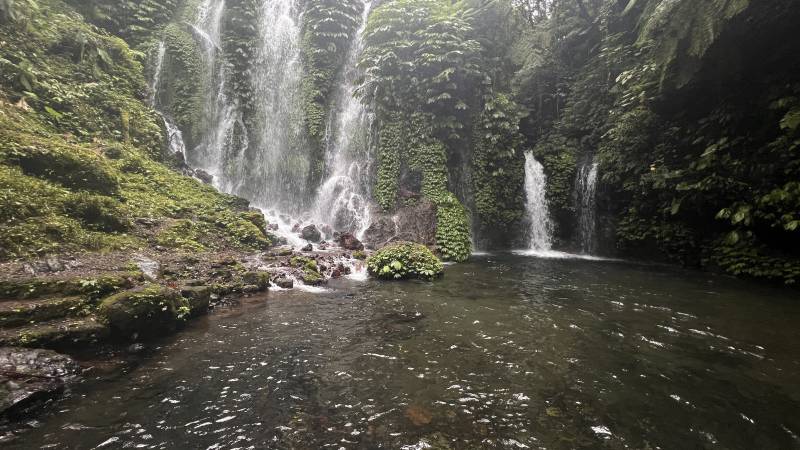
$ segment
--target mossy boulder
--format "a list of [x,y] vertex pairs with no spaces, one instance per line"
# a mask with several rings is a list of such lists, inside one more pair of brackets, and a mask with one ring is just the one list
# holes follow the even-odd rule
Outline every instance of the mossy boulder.
[[270,272],[260,272],[254,271],[252,272],[248,272],[244,274],[243,279],[244,284],[248,286],[255,286],[257,291],[264,291],[268,289],[271,285],[270,280]]
[[369,257],[366,261],[370,275],[383,279],[391,280],[414,279],[433,280],[443,274],[443,263],[426,247],[420,244],[408,242],[397,242],[382,248]]
[[188,303],[190,317],[197,317],[207,313],[210,306],[212,291],[211,287],[207,286],[183,286],[180,290],[181,295]]
[[323,284],[327,281],[321,272],[315,259],[299,256],[297,256],[290,259],[290,266],[301,270],[300,278],[304,284],[314,286]]
[[143,279],[142,273],[133,271],[96,277],[65,279],[51,279],[41,278],[0,281],[0,298],[7,299],[28,299],[46,296],[73,296],[84,295],[91,299],[96,300],[122,289],[129,289],[138,281]]
[[114,337],[122,339],[129,339],[133,337],[140,337],[147,338],[166,334],[175,330],[191,313],[190,302],[181,296],[179,292],[155,284],[136,291],[128,291],[116,294],[103,300],[98,309],[98,314],[103,321],[108,324]]

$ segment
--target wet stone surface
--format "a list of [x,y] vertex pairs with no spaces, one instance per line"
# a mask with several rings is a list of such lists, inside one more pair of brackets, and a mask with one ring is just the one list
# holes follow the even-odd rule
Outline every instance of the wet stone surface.
[[485,256],[463,265],[448,266],[445,277],[439,282],[382,283],[340,279],[315,292],[278,291],[245,299],[235,308],[220,308],[146,354],[130,373],[98,375],[83,382],[73,394],[33,425],[17,424],[6,429],[16,437],[6,448],[202,448],[391,449],[642,448],[794,448],[800,445],[800,396],[799,305],[794,291],[768,288],[702,274],[600,261],[550,260],[509,256]]

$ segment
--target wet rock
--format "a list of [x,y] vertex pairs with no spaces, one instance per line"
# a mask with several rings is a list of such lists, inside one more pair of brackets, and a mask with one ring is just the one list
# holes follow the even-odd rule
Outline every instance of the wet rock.
[[135,343],[126,348],[129,354],[130,353],[135,354],[143,352],[146,348],[143,344],[139,343]]
[[383,214],[377,211],[373,213],[371,226],[364,233],[363,242],[367,248],[375,250],[396,241],[406,241],[418,243],[428,246],[435,245],[437,218],[436,220],[437,209],[435,205],[428,200],[420,199],[415,204],[398,209],[394,215]]
[[363,237],[363,242],[369,249],[378,249],[384,246],[390,242],[397,236],[397,228],[395,222],[388,216],[373,217],[370,225],[365,231]]
[[243,277],[243,282],[247,285],[252,286],[256,286],[257,291],[263,291],[268,289],[270,285],[270,274],[267,272],[261,272],[256,271],[252,272],[247,272]]
[[292,232],[297,233],[299,233],[301,229],[301,225],[299,223],[295,223],[292,228]]
[[359,251],[364,249],[364,244],[351,233],[342,233],[338,238],[338,244],[343,248],[347,250],[355,251]]
[[322,233],[326,236],[331,236],[333,232],[333,231],[330,225],[324,224],[326,225],[322,225],[321,228]]
[[52,351],[39,349],[29,349],[14,347],[1,347],[0,352],[0,414],[14,418],[19,418],[34,412],[45,403],[59,397],[64,391],[67,382],[78,374],[80,369],[77,363],[67,356]]
[[209,309],[212,298],[212,291],[210,287],[206,286],[192,286],[188,285],[181,288],[180,293],[182,297],[188,301],[191,317],[196,317],[205,314]]
[[156,261],[145,256],[138,255],[134,259],[136,264],[140,271],[144,274],[146,278],[152,281],[157,279],[159,275],[160,269],[160,263]]
[[245,294],[254,294],[262,291],[263,290],[256,285],[244,285],[242,288],[242,292]]
[[140,336],[146,338],[163,335],[173,331],[182,323],[186,313],[185,308],[189,309],[188,301],[176,291],[155,285],[136,291],[126,291],[104,299],[98,308],[98,314],[103,321],[108,324],[114,337],[124,339],[129,339],[134,336]]
[[294,281],[291,279],[287,277],[279,277],[274,280],[275,285],[276,285],[281,288],[286,289],[292,289],[294,285]]
[[196,169],[194,172],[195,177],[205,184],[210,184],[212,183],[214,179],[213,175],[212,175],[205,171],[201,169]]
[[331,273],[331,278],[336,279],[340,278],[342,277],[342,273],[340,270],[336,269],[334,269]]
[[301,248],[301,251],[305,252],[309,252],[313,251],[313,245],[310,243],[305,246]]
[[318,242],[322,239],[321,233],[316,226],[312,224],[302,228],[301,233],[301,237],[306,240],[312,242]]

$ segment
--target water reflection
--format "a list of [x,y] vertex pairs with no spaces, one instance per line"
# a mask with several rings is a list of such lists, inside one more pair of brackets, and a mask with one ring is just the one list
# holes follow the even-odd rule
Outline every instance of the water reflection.
[[332,448],[792,448],[799,445],[800,413],[799,363],[796,292],[759,287],[725,278],[611,262],[526,258],[503,255],[476,257],[474,262],[448,267],[445,279],[436,283],[380,283],[343,280],[321,295],[289,291],[249,300],[241,307],[217,313],[168,342],[130,374],[88,381],[54,412],[9,445],[14,448]]

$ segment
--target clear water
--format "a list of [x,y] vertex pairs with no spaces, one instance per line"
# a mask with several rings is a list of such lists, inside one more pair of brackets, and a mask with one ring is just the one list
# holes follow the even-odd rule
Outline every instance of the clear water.
[[339,281],[320,294],[293,291],[275,292],[196,321],[125,372],[91,376],[31,428],[24,431],[7,448],[268,448],[283,449],[360,448],[423,449],[446,442],[453,449],[578,448],[664,448],[787,449],[800,447],[800,327],[800,306],[797,291],[768,288],[710,275],[615,262],[532,258],[509,255],[486,255],[465,264],[447,266],[445,278],[435,283],[390,283]]
[[528,235],[528,249],[533,251],[542,252],[550,251],[552,247],[552,238],[553,226],[550,218],[548,202],[546,196],[546,189],[547,181],[543,165],[530,153],[525,153],[525,177],[526,209],[527,221],[529,226]]

